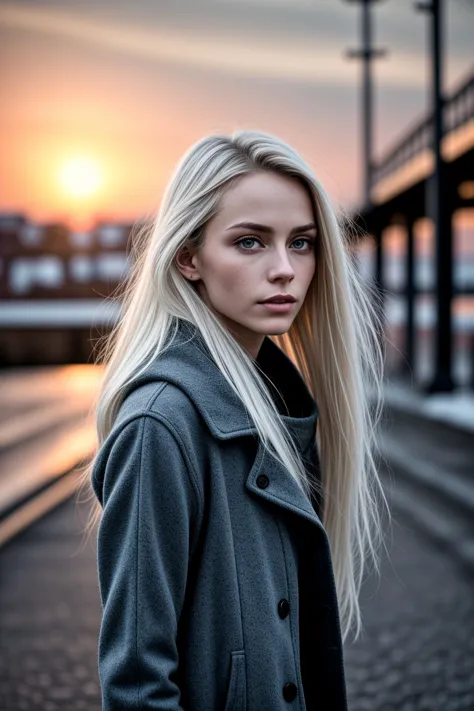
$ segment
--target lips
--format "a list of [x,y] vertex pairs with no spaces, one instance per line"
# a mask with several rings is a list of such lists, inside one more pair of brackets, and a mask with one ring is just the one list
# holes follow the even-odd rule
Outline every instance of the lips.
[[283,296],[279,297],[275,296],[260,302],[258,303],[293,303],[297,300],[294,297],[290,296]]

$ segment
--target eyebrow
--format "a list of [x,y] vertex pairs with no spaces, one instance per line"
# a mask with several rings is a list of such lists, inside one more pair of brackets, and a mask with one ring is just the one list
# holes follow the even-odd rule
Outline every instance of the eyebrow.
[[[273,228],[268,226],[256,223],[250,222],[242,222],[233,225],[227,228],[226,227],[226,231],[237,228],[242,228],[249,229],[261,232],[270,234],[274,232]],[[317,229],[317,225],[314,223],[308,223],[308,224],[294,228],[290,231],[290,235],[313,229]]]

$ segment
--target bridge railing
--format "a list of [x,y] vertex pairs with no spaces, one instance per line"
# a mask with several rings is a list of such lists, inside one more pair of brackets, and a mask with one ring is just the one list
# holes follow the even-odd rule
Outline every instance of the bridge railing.
[[[395,172],[425,150],[431,150],[433,141],[433,120],[431,115],[415,124],[408,134],[379,161],[371,162],[371,188]],[[474,73],[448,98],[444,102],[442,114],[443,122],[443,135],[446,135],[464,125],[474,118]]]

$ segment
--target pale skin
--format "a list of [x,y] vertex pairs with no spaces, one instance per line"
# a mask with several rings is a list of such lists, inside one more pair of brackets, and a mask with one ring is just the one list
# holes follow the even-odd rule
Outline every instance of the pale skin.
[[[317,231],[312,203],[306,190],[297,180],[272,172],[260,171],[243,176],[226,191],[220,203],[218,213],[207,222],[204,232],[204,242],[200,251],[186,247],[181,249],[176,258],[176,266],[184,277],[194,282],[201,297],[255,360],[266,335],[281,335],[288,331],[304,301],[316,268],[315,251]],[[258,302],[278,294],[291,294],[297,301],[287,313],[274,313]],[[252,227],[233,227],[239,223],[253,223]]]

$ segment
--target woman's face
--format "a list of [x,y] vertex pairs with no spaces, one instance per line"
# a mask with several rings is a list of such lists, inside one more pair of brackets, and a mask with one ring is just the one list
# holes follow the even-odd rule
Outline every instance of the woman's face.
[[[310,198],[304,187],[294,179],[272,172],[257,172],[240,177],[226,192],[220,202],[218,213],[211,218],[205,226],[204,239],[200,251],[185,252],[187,256],[178,257],[177,264],[183,275],[195,282],[201,297],[251,355],[256,359],[265,335],[279,335],[287,332],[301,307],[315,270],[315,252],[316,230],[315,219]],[[283,311],[272,310],[259,302],[279,294],[291,294],[297,301]]]

